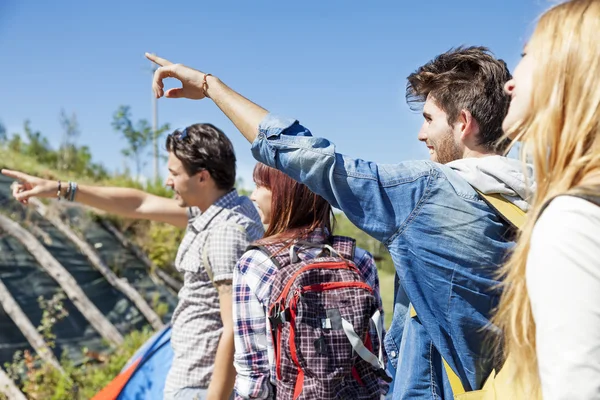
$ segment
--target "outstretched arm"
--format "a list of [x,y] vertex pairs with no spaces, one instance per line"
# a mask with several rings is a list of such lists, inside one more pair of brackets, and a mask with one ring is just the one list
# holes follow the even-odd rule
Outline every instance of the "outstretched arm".
[[[186,209],[180,207],[176,200],[153,195],[137,189],[116,187],[108,187],[85,185],[78,185],[75,198],[76,201],[107,212],[129,218],[146,219],[167,223],[179,227],[186,227],[188,219]],[[1,173],[18,181],[13,187],[13,195],[15,199],[25,204],[30,197],[55,198],[58,194],[58,182],[35,177],[21,172],[3,169]],[[66,194],[67,182],[62,182],[61,187],[62,197]]]
[[[154,55],[146,54],[149,59],[160,65],[154,76],[153,89],[157,97],[200,99],[207,97],[212,99],[252,145],[252,153],[257,160],[283,172],[323,197],[333,206],[342,210],[355,225],[380,241],[385,242],[396,235],[406,223],[410,221],[409,217],[427,190],[433,168],[429,162],[411,162],[392,165],[384,165],[348,157],[336,152],[334,144],[323,138],[312,137],[311,132],[293,119],[278,118],[228,87],[217,78],[180,64],[175,64]],[[182,87],[170,89],[165,92],[163,82],[164,78],[176,78],[182,83]]]

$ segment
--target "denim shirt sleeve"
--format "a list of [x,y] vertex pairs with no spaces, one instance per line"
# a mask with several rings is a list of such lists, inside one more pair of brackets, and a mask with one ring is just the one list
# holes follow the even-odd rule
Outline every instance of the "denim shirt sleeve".
[[385,243],[391,240],[405,228],[427,190],[434,166],[429,161],[411,161],[390,165],[385,165],[352,158],[336,153],[334,144],[323,138],[313,137],[308,129],[300,125],[298,121],[268,114],[259,125],[259,133],[252,146],[252,154],[258,161],[282,171],[294,179],[305,184],[314,192],[322,196],[334,207],[343,211],[354,224],[375,238]]

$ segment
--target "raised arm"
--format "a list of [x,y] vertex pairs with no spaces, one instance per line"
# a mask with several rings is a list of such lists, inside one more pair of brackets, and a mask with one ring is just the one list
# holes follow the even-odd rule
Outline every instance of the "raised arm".
[[[386,242],[400,231],[426,193],[434,167],[429,162],[410,162],[386,166],[345,156],[336,152],[334,144],[323,138],[312,137],[311,133],[294,119],[278,118],[231,89],[217,78],[180,64],[174,64],[159,57],[147,54],[148,58],[161,66],[154,74],[153,89],[157,97],[201,99],[209,96],[252,144],[252,153],[257,160],[277,169],[309,187],[312,191],[322,196],[333,206],[342,210],[355,225],[382,242]],[[182,83],[182,87],[164,91],[163,78],[176,78]]]
[[[146,57],[160,66],[155,72],[153,84],[153,89],[156,97],[185,98],[199,100],[209,96],[223,112],[235,125],[248,141],[252,143],[257,137],[259,124],[269,112],[231,89],[217,78],[181,64],[174,64],[167,60],[146,52]],[[170,89],[164,92],[164,78],[176,78],[182,83],[182,87]]]
[[[116,187],[107,187],[87,185],[78,185],[74,200],[109,213],[129,218],[145,219],[168,223],[175,226],[184,228],[187,224],[188,218],[186,209],[180,207],[176,200],[153,195],[137,189]],[[31,176],[21,172],[3,169],[1,173],[18,181],[13,186],[13,197],[25,205],[30,197],[56,198],[58,193],[58,181],[53,181]],[[61,182],[61,195],[65,195],[68,187],[67,182]]]

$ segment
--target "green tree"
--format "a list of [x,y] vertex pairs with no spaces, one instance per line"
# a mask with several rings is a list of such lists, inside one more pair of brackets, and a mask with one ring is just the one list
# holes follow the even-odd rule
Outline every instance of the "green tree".
[[25,137],[27,140],[27,144],[24,149],[26,154],[36,159],[41,162],[46,162],[50,158],[52,158],[50,154],[50,146],[47,138],[42,135],[40,131],[35,131],[31,128],[31,124],[29,120],[24,121],[24,128]]
[[139,178],[144,162],[144,155],[146,150],[152,139],[152,129],[146,119],[139,120],[135,128],[132,122],[130,106],[120,106],[113,116],[112,126],[116,131],[120,132],[127,142],[128,147],[122,150],[122,154],[126,157],[131,159],[134,163],[136,168],[136,177]]
[[14,133],[8,143],[8,148],[12,151],[16,153],[20,153],[22,150],[24,146],[23,147],[23,142],[21,137],[18,133]]
[[[77,161],[79,154],[78,155],[79,150],[76,145],[76,141],[81,133],[75,112],[69,117],[64,110],[61,110],[59,118],[61,126],[63,129],[61,144],[58,151],[58,157],[57,168],[60,170],[72,170]],[[80,173],[81,169],[75,169]]]

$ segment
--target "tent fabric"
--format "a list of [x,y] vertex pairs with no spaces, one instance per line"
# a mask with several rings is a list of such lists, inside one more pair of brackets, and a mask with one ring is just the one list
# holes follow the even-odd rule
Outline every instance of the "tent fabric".
[[171,333],[171,326],[167,325],[161,330],[157,332],[141,346],[125,365],[118,376],[97,394],[92,400],[158,400],[163,399],[163,393],[167,374],[172,363],[173,355],[170,343]]
[[93,400],[101,400],[116,399],[119,394],[131,376],[135,371],[139,363],[139,359],[137,361],[131,364],[126,370],[121,372],[111,383],[104,388],[91,399]]

